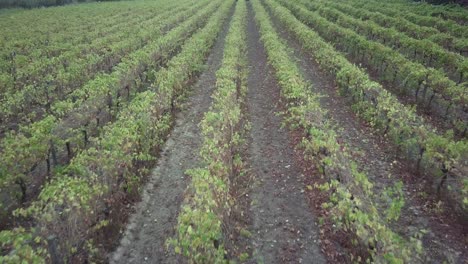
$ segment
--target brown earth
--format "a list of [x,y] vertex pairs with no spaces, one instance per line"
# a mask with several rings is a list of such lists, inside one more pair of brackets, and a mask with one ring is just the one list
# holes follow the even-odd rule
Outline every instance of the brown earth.
[[287,129],[282,127],[282,119],[278,114],[280,110],[280,89],[277,84],[272,69],[268,64],[266,54],[260,39],[259,33],[254,20],[254,13],[249,3],[248,36],[247,34],[248,54],[250,65],[248,83],[247,105],[251,126],[249,145],[250,147],[247,153],[249,166],[255,182],[251,191],[251,214],[253,225],[250,230],[253,235],[252,240],[254,250],[251,262],[256,263],[325,263],[325,259],[320,251],[317,220],[307,204],[303,182],[305,177],[294,158],[294,150]]

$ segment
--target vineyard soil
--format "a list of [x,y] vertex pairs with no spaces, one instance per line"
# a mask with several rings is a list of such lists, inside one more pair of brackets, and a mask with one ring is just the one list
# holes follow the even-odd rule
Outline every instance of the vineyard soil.
[[255,24],[253,12],[249,4],[248,37],[248,48],[249,62],[251,66],[248,84],[247,106],[251,124],[251,129],[248,156],[248,164],[254,176],[254,184],[251,194],[252,203],[251,210],[253,221],[253,257],[256,263],[325,263],[325,259],[320,252],[317,220],[309,208],[305,198],[303,181],[305,177],[294,158],[294,149],[288,136],[287,128],[282,127],[282,119],[278,114],[280,107],[280,91],[271,68],[268,64],[266,54],[261,42],[258,30]]

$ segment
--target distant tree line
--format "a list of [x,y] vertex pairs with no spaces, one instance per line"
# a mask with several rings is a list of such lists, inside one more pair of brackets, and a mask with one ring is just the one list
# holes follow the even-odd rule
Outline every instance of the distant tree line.
[[63,5],[74,3],[88,2],[99,1],[112,1],[110,0],[0,0],[0,8],[6,8],[19,7],[26,8],[45,7]]

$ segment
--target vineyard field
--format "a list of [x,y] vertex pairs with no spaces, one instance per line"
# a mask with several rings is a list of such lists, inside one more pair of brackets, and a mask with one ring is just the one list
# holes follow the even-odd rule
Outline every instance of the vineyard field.
[[468,254],[468,10],[466,6],[432,4],[407,0],[160,0],[131,0],[121,1],[87,2],[33,9],[0,9],[0,263],[455,263],[467,263]]

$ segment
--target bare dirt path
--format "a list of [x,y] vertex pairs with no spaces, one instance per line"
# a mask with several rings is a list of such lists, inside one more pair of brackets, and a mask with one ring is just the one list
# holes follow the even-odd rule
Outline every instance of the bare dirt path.
[[[332,77],[322,71],[312,57],[302,50],[300,45],[274,20],[276,27],[291,49],[291,55],[295,57],[305,77],[313,86],[314,91],[326,96],[321,99],[322,106],[329,112],[330,116],[335,124],[338,135],[338,139],[352,150],[353,158],[358,164],[360,169],[366,171],[369,178],[375,184],[374,193],[380,194],[385,188],[393,185],[397,181],[401,179],[404,183],[403,188],[406,205],[402,210],[400,219],[391,226],[402,235],[413,234],[419,230],[426,230],[423,240],[425,250],[430,259],[425,260],[426,263],[442,263],[446,261],[450,263],[461,263],[468,258],[468,249],[466,243],[466,228],[454,221],[455,217],[449,212],[439,212],[434,208],[432,199],[427,199],[427,185],[421,177],[415,175],[403,159],[399,158],[393,145],[379,134],[375,134],[363,121],[356,116],[351,107],[352,103],[346,96],[340,96]],[[385,198],[381,196],[382,202]]]
[[137,205],[135,214],[131,216],[126,230],[118,248],[109,258],[110,263],[182,263],[182,259],[166,251],[165,243],[166,239],[174,235],[174,228],[186,188],[190,179],[184,174],[187,169],[199,166],[198,154],[202,143],[201,132],[198,125],[211,104],[211,95],[215,87],[216,78],[215,73],[221,65],[223,55],[224,41],[227,32],[230,19],[227,19],[223,28],[207,60],[206,69],[192,88],[193,92],[182,111],[177,114],[174,128],[164,147],[157,165],[153,171],[142,195],[142,201]]
[[267,63],[267,58],[254,19],[254,14],[249,2],[248,36],[247,36],[249,61],[250,65],[248,82],[247,107],[248,111],[247,116],[251,122],[250,136],[247,162],[250,167],[255,183],[250,194],[252,201],[251,210],[253,242],[253,263],[326,263],[319,246],[317,220],[312,213],[309,207],[304,193],[303,174],[294,157],[294,152],[287,128],[281,128],[282,119],[276,113],[280,111],[279,101],[280,91],[271,68]]

